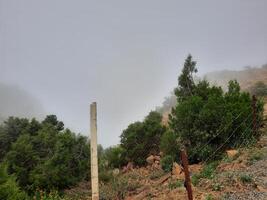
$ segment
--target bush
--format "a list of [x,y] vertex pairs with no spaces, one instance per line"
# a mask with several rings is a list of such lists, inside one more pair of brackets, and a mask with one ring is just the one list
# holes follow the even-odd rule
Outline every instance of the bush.
[[59,191],[51,191],[48,193],[44,191],[38,190],[37,190],[34,195],[33,198],[35,200],[67,200],[67,199],[61,196],[60,195],[58,192]]
[[162,169],[166,172],[170,172],[172,169],[173,164],[174,160],[172,156],[171,155],[167,155],[163,157],[160,162],[161,162]]
[[[196,163],[207,159],[208,158],[213,160],[220,158],[225,149],[234,148],[241,145],[244,140],[251,141],[255,136],[250,125],[252,121],[252,107],[251,109],[252,99],[248,93],[240,91],[240,85],[235,81],[230,81],[228,85],[228,90],[225,94],[221,87],[211,86],[208,82],[204,80],[197,83],[193,82],[193,74],[197,71],[195,67],[196,64],[190,55],[185,62],[182,74],[178,77],[178,87],[174,90],[177,97],[177,105],[172,111],[169,124],[176,137],[177,140],[181,141],[187,148],[189,159],[191,163]],[[262,115],[263,105],[259,102],[257,102],[257,119],[260,123],[262,120]]]
[[129,191],[135,191],[138,187],[139,189],[140,185],[139,182],[132,181],[128,181],[128,180],[122,177],[115,177],[107,184],[105,184],[100,187],[100,198],[101,200],[120,199],[125,199],[128,190]]
[[181,180],[177,180],[173,182],[170,182],[168,185],[169,189],[173,190],[174,189],[179,188],[184,186],[184,184]]
[[104,150],[103,156],[102,159],[103,159],[102,162],[106,162],[108,168],[112,168],[110,169],[116,168],[120,168],[128,163],[127,162],[125,159],[124,154],[125,156],[125,151],[122,147],[118,145],[119,146],[110,147]]
[[165,127],[162,126],[161,123],[162,116],[158,112],[152,111],[148,115],[143,122],[137,122],[130,124],[126,130],[124,130],[120,137],[121,137],[121,146],[124,150],[125,156],[127,161],[131,161],[135,164],[141,166],[146,164],[146,159],[149,155],[154,154],[159,154],[160,139],[165,131]]
[[164,155],[168,155],[172,156],[175,161],[178,161],[179,159],[180,150],[181,146],[180,144],[181,144],[174,132],[170,130],[168,130],[162,135],[161,139],[160,148]]
[[25,200],[29,199],[29,198],[26,193],[21,190],[18,185],[16,181],[16,177],[13,175],[8,175],[6,168],[7,167],[3,164],[1,164],[0,167],[0,199],[7,200]]
[[[21,133],[18,137],[15,142],[14,141],[5,157],[8,167],[8,172],[16,175],[19,184],[22,188],[30,193],[34,192],[38,187],[42,190],[49,191],[55,189],[63,189],[75,184],[81,180],[89,176],[88,171],[90,163],[90,152],[86,137],[76,135],[67,129],[63,130],[63,123],[58,121],[55,116],[48,117],[42,123],[32,122],[20,130]],[[5,129],[9,129],[9,124]]]
[[251,183],[252,181],[252,177],[250,175],[246,174],[241,174],[240,177],[241,182],[244,183]]

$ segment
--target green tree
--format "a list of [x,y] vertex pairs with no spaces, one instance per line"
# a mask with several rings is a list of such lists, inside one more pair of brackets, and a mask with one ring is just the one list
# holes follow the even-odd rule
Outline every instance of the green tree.
[[160,144],[160,148],[164,155],[164,156],[168,156],[167,155],[172,157],[172,159],[178,161],[180,153],[180,151],[181,145],[180,147],[181,142],[178,138],[176,134],[172,131],[170,130],[168,130],[162,135]]
[[22,128],[18,138],[12,144],[9,151],[5,156],[8,168],[8,172],[17,176],[18,183],[21,187],[29,192],[33,192],[37,188],[49,191],[55,189],[63,189],[75,184],[89,176],[90,154],[87,138],[76,134],[67,129],[62,131],[62,126],[60,122],[58,122],[56,117],[48,117],[41,123],[35,120],[32,121]]
[[178,78],[178,86],[175,90],[175,94],[177,97],[178,102],[184,99],[189,96],[193,95],[194,94],[195,82],[194,84],[193,74],[197,72],[196,63],[197,62],[193,61],[192,56],[189,54],[186,59],[183,68],[182,73]]
[[104,162],[107,161],[107,166],[112,169],[115,168],[120,168],[126,164],[128,164],[127,163],[124,156],[125,154],[125,150],[119,145],[116,146],[107,148],[108,149],[105,149],[103,157]]
[[162,117],[158,112],[152,111],[147,115],[143,122],[137,122],[130,124],[126,130],[124,130],[121,136],[121,145],[125,150],[125,155],[127,160],[133,162],[138,165],[144,165],[146,162],[146,158],[151,154],[158,154],[159,152],[160,139],[165,131],[165,127],[161,126],[161,121]]
[[[191,162],[198,162],[204,160],[214,153],[218,149],[220,150],[216,154],[218,157],[227,148],[232,148],[241,144],[244,140],[248,140],[255,137],[252,133],[252,114],[251,106],[252,100],[248,93],[240,91],[240,87],[237,81],[229,81],[228,91],[225,94],[220,87],[210,86],[207,81],[203,80],[198,83],[190,83],[193,92],[189,95],[189,92],[180,92],[176,93],[178,102],[176,107],[172,111],[169,124],[177,139],[182,142],[183,145],[187,147],[189,157]],[[188,75],[187,65],[185,64],[182,74],[178,77],[187,77]],[[180,82],[177,88],[186,88],[186,81]],[[258,116],[262,111],[262,105],[258,104]],[[196,70],[195,65],[193,69]]]
[[3,159],[6,154],[10,149],[11,148],[11,144],[16,141],[19,136],[24,133],[24,132],[29,124],[29,122],[28,120],[24,118],[19,118],[11,117],[4,121],[3,125],[0,126],[0,161],[3,160]]
[[9,175],[7,172],[7,168],[5,164],[0,164],[0,199],[5,200],[25,200],[29,199],[29,198],[26,193],[21,190],[18,185],[16,181],[16,177],[13,175]]

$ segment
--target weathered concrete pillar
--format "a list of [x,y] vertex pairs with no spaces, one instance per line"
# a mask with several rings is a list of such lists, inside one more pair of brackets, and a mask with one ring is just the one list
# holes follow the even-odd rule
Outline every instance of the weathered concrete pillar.
[[90,106],[90,122],[91,140],[91,180],[92,196],[92,200],[99,200],[99,193],[98,174],[98,166],[97,147],[97,106],[96,102],[93,102]]

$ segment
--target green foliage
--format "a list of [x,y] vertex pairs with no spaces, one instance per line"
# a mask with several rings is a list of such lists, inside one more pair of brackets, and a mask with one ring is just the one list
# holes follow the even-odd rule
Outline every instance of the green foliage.
[[29,198],[26,193],[21,190],[18,185],[16,181],[16,177],[13,175],[8,175],[6,168],[7,167],[3,164],[1,164],[0,167],[0,199],[7,200],[25,200],[29,199]]
[[120,168],[124,165],[128,163],[127,162],[125,159],[124,154],[125,156],[125,151],[122,147],[118,145],[119,146],[110,147],[104,150],[103,157],[102,156],[103,160],[101,161],[107,162],[107,167],[112,169],[115,168]]
[[[252,130],[252,107],[251,109],[252,100],[248,93],[242,92],[241,93],[239,84],[235,81],[229,81],[228,90],[225,94],[220,87],[210,86],[208,82],[204,80],[194,84],[192,73],[196,72],[195,62],[193,62],[191,57],[188,57],[185,62],[183,71],[178,80],[179,85],[176,90],[177,101],[178,101],[176,106],[172,111],[169,124],[176,137],[176,140],[181,141],[187,148],[190,162],[200,162],[212,156],[212,159],[220,158],[225,149],[230,148],[234,148],[241,145],[244,140],[251,141],[255,136]],[[257,102],[257,116],[259,123],[262,119],[262,113],[263,107],[261,103]],[[211,155],[218,149],[215,155]],[[176,144],[173,148],[177,148]]]
[[164,155],[168,155],[172,156],[174,160],[178,161],[179,160],[180,148],[181,148],[180,144],[181,144],[174,132],[170,130],[168,130],[162,135],[160,144],[160,148]]
[[125,199],[127,192],[131,191],[135,191],[137,189],[141,186],[138,181],[129,181],[126,179],[122,177],[115,177],[107,184],[105,184],[100,187],[100,198],[101,200],[120,199]]
[[212,185],[212,189],[215,191],[220,191],[222,189],[222,185],[219,183],[215,183]]
[[196,62],[192,60],[192,56],[190,55],[186,58],[182,72],[178,79],[178,87],[174,90],[175,94],[177,97],[178,102],[182,101],[188,97],[192,95],[193,95],[194,91],[193,92],[195,85],[193,78],[193,73],[196,73],[197,71],[196,66]]
[[216,171],[216,167],[218,166],[218,162],[211,162],[213,163],[206,164],[203,168],[200,173],[196,174],[193,174],[192,178],[191,179],[193,185],[196,186],[199,184],[201,178],[213,179],[215,177]]
[[205,198],[205,200],[214,200],[214,197],[210,194],[208,194]]
[[201,177],[200,174],[193,174],[191,178],[191,181],[194,186],[197,186],[199,183]]
[[172,169],[173,163],[174,161],[173,156],[169,155],[167,155],[163,157],[160,162],[163,170],[166,172],[170,172]]
[[34,195],[33,198],[35,200],[67,200],[67,199],[61,196],[57,191],[53,191],[47,192],[41,190],[37,190]]
[[240,178],[240,181],[245,184],[246,183],[251,183],[252,181],[253,180],[251,175],[245,174],[242,173],[239,178]]
[[248,164],[252,164],[256,161],[258,161],[264,158],[265,154],[265,152],[263,150],[259,149],[254,149],[250,151],[248,155],[249,156],[248,159]]
[[31,123],[26,119],[22,118],[18,118],[10,117],[9,119],[4,122],[2,126],[0,126],[0,161],[3,160],[3,159],[6,154],[10,149],[11,148],[11,144],[16,141],[19,136],[24,133],[25,130],[29,129],[29,128],[35,121]]
[[174,189],[179,188],[184,186],[184,184],[181,180],[177,180],[173,182],[170,182],[168,185],[169,189],[173,190]]
[[67,129],[63,130],[64,124],[57,120],[56,116],[50,115],[41,123],[35,120],[29,121],[24,119],[14,118],[10,118],[2,127],[1,137],[8,138],[10,133],[14,132],[16,133],[11,134],[12,138],[10,146],[5,154],[5,159],[7,163],[9,173],[16,175],[19,185],[25,190],[31,193],[38,188],[48,191],[55,189],[63,189],[75,184],[88,176],[90,152],[89,146],[85,137],[76,135]]
[[130,124],[126,130],[124,130],[121,136],[121,146],[124,150],[125,156],[128,161],[133,161],[137,165],[144,165],[146,162],[146,158],[151,154],[159,154],[160,139],[165,131],[165,127],[162,126],[161,123],[162,116],[158,112],[152,111],[148,115],[143,122],[137,122]]
[[99,180],[104,183],[107,183],[111,181],[114,177],[112,173],[112,171],[105,170],[101,170],[99,173]]
[[156,170],[152,171],[152,173],[150,175],[150,179],[153,180],[157,179],[161,177],[165,174],[164,171],[160,170],[158,170],[154,171]]
[[214,178],[214,177],[216,170],[217,165],[218,167],[218,162],[214,162],[210,163],[204,166],[204,167],[200,173],[201,178],[206,178],[210,179]]

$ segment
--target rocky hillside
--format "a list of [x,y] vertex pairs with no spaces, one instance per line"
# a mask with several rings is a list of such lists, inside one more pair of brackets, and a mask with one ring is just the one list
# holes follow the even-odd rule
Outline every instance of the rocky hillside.
[[[238,148],[227,153],[224,159],[219,162],[208,164],[195,164],[189,166],[193,188],[194,200],[267,200],[267,128],[266,119],[261,131],[262,133],[260,140],[255,144],[246,148]],[[112,181],[107,184],[101,184],[100,189],[101,199],[115,199],[138,200],[146,200],[144,199],[162,200],[166,199],[173,200],[179,199],[183,200],[187,200],[187,193],[184,184],[184,173],[180,165],[176,163],[173,164],[173,170],[169,173],[165,173],[161,168],[159,163],[160,157],[155,155],[154,158],[147,158],[147,167],[136,168],[130,167],[125,170],[114,170]],[[81,200],[90,198],[90,184],[85,181],[79,186],[66,191],[67,196],[71,199]],[[267,107],[265,107],[265,112],[267,111]]]
[[247,90],[251,87],[256,83],[260,81],[265,82],[263,83],[267,84],[267,64],[264,65],[260,67],[245,67],[244,70],[234,71],[230,70],[226,70],[211,72],[206,74],[205,76],[207,80],[215,84],[224,87],[222,88],[226,88],[228,81],[231,80],[235,79],[239,82],[241,87],[243,90]]

